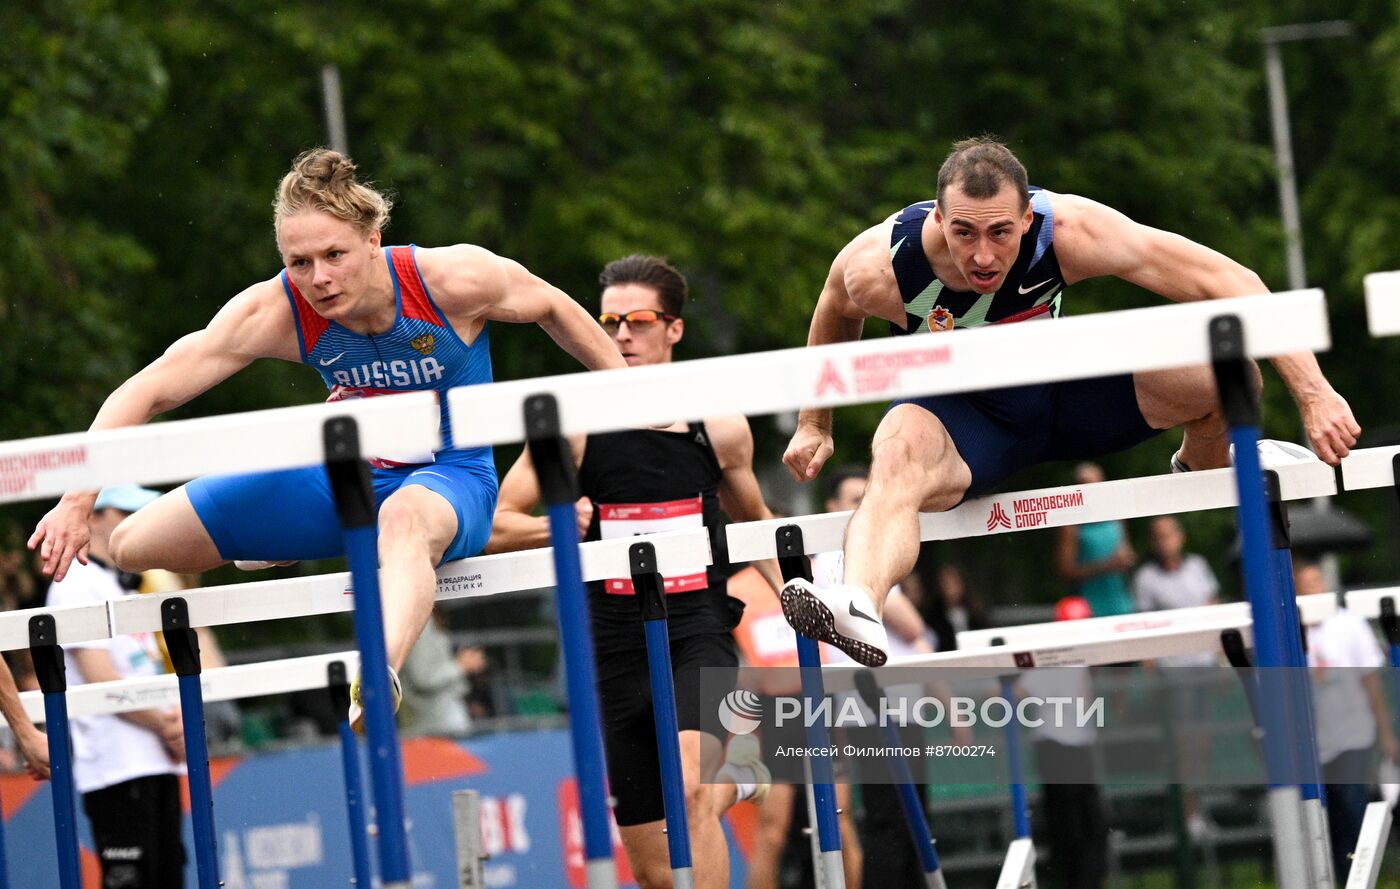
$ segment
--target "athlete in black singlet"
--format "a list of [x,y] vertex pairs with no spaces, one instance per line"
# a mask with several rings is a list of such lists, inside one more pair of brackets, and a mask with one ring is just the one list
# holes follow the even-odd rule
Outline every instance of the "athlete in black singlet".
[[[1066,285],[1091,277],[1113,275],[1178,302],[1267,293],[1259,276],[1231,259],[1178,235],[1137,224],[1115,210],[1081,197],[1031,189],[1023,166],[1005,146],[988,137],[957,143],[939,171],[936,200],[917,203],[854,238],[834,260],[813,317],[808,343],[814,345],[858,339],[866,317],[884,318],[895,333],[948,332],[987,324],[1054,320]],[[851,520],[845,543],[846,586],[818,591],[798,580],[781,591],[785,614],[799,632],[833,643],[864,664],[879,665],[888,657],[878,612],[891,585],[911,570],[918,551],[918,512],[949,510],[970,493],[984,492],[1013,472],[1044,460],[1088,458],[1129,447],[1160,430],[1183,425],[1184,437],[1173,468],[1213,468],[1228,465],[1228,427],[1220,412],[1209,367],[1198,367],[911,400],[893,405],[875,434],[870,482],[864,502]],[[1299,408],[1311,445],[1318,456],[1335,466],[1355,443],[1360,430],[1345,400],[1328,384],[1311,352],[1273,359]],[[804,410],[783,460],[798,481],[813,479],[832,452],[831,410]]]
[[[770,518],[752,471],[752,438],[746,417],[734,416],[674,425],[664,430],[641,429],[589,435],[572,441],[582,495],[577,508],[580,536],[592,541],[681,529],[708,528],[715,564],[674,571],[665,577],[671,654],[688,814],[698,887],[728,887],[728,854],[719,816],[739,799],[760,799],[769,781],[757,745],[749,735],[731,741],[726,764],[718,775],[702,773],[702,760],[713,771],[727,736],[714,705],[702,706],[698,696],[701,668],[737,669],[738,661],[732,631],[744,606],[727,595],[725,546],[720,510],[739,522]],[[590,583],[590,603],[610,788],[616,800],[614,814],[634,873],[644,889],[672,885],[643,625],[630,577]],[[684,329],[685,278],[662,259],[634,255],[609,264],[600,277],[603,286],[601,322],[631,366],[669,362]],[[539,499],[538,483],[526,452],[504,477],[488,553],[549,545],[548,522],[531,514]],[[760,567],[776,589],[779,580],[771,564]]]

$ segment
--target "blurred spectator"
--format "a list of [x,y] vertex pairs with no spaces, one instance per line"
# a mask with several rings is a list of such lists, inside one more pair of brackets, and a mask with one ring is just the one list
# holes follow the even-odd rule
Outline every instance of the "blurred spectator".
[[[1307,656],[1311,675],[1319,761],[1322,767],[1335,876],[1339,885],[1346,884],[1366,805],[1372,798],[1377,741],[1382,755],[1392,763],[1400,762],[1400,748],[1391,724],[1379,670],[1387,661],[1367,620],[1342,607],[1333,616],[1307,630]],[[1294,569],[1295,592],[1299,596],[1328,592],[1324,574],[1316,563],[1298,560]]]
[[36,586],[33,574],[26,567],[25,550],[20,546],[7,546],[0,550],[0,610],[8,611],[22,608],[34,603]]
[[[1198,608],[1216,603],[1221,588],[1205,559],[1195,553],[1185,552],[1186,534],[1173,516],[1159,516],[1151,521],[1152,556],[1133,574],[1133,593],[1139,611],[1161,611],[1171,608]],[[1160,658],[1156,664],[1168,670],[1162,677],[1169,699],[1169,713],[1180,743],[1177,761],[1182,764],[1184,779],[1188,784],[1198,768],[1209,760],[1211,734],[1205,729],[1211,715],[1211,694],[1209,669],[1218,660],[1214,652],[1202,651]],[[1185,793],[1186,809],[1186,829],[1198,840],[1210,829],[1195,791]]]
[[[1122,521],[1108,521],[1061,527],[1058,531],[1056,568],[1060,576],[1071,583],[1076,594],[1087,600],[1095,617],[1132,613],[1133,601],[1129,591],[1127,575],[1135,563],[1135,555]],[[1097,464],[1086,462],[1078,465],[1074,470],[1075,483],[1081,486],[1105,481],[1104,471]]]
[[985,629],[991,627],[991,620],[980,598],[969,592],[963,570],[956,564],[946,563],[937,567],[933,594],[926,601],[923,612],[929,628],[934,637],[936,651],[951,651],[958,649],[957,634],[964,631]]
[[498,711],[493,689],[493,675],[490,662],[484,650],[478,647],[466,647],[459,650],[456,655],[457,662],[468,683],[465,699],[470,719],[490,718],[496,716]]
[[[1043,829],[1049,858],[1038,865],[1046,886],[1068,889],[1102,889],[1108,868],[1107,824],[1094,761],[1094,749],[1099,733],[1092,720],[1080,727],[1074,719],[1059,725],[1046,712],[1042,712],[1043,725],[1031,729],[1036,767],[1042,782]],[[1017,693],[1048,699],[1062,696],[1086,702],[1093,694],[1089,669],[1072,667],[1031,670],[1022,674]],[[1056,620],[1075,620],[1092,616],[1088,603],[1081,597],[1066,597],[1057,604]]]
[[400,672],[403,689],[402,720],[404,732],[417,735],[452,736],[464,733],[471,727],[466,703],[467,681],[463,668],[452,651],[452,640],[444,628],[445,618],[440,610],[434,610],[421,635],[409,653]]
[[[172,708],[72,718],[73,775],[91,825],[104,886],[155,886],[182,889],[186,854],[181,839],[181,798],[179,776],[184,758],[184,736],[179,710]],[[109,549],[112,532],[123,519],[157,499],[158,493],[131,485],[104,489],[96,499],[89,521],[91,538],[87,565],[75,559],[64,579],[49,586],[48,606],[92,605],[132,595],[140,581],[113,568]],[[162,672],[159,651],[151,634],[143,633],[67,645],[65,657],[68,684],[74,685],[156,675]]]
[[[212,751],[222,752],[241,745],[242,721],[238,702],[233,700],[205,701],[205,719],[207,742]],[[141,574],[139,592],[145,594],[173,592],[200,588],[201,583],[199,574],[179,574],[163,569],[152,569]],[[199,648],[201,670],[219,669],[228,665],[214,629],[210,627],[200,627],[195,630]],[[156,639],[167,672],[175,672],[163,636],[157,634]]]

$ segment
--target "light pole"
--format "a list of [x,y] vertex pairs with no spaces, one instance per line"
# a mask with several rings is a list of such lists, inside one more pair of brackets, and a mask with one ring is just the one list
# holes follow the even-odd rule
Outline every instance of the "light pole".
[[[1278,26],[1261,29],[1260,35],[1265,51],[1265,65],[1274,149],[1279,176],[1279,194],[1281,214],[1284,225],[1289,289],[1298,290],[1308,287],[1302,237],[1302,232],[1283,65],[1279,47],[1281,43],[1353,36],[1353,23],[1343,20],[1321,22]],[[1320,561],[1329,589],[1340,589],[1340,572],[1335,554],[1326,553]],[[1313,509],[1319,512],[1329,511],[1332,505],[1326,497],[1313,500]],[[1308,442],[1305,429],[1303,441]]]
[[1279,174],[1279,198],[1285,231],[1289,288],[1295,290],[1306,288],[1306,270],[1303,251],[1301,226],[1283,67],[1279,45],[1285,42],[1351,36],[1355,31],[1350,21],[1328,21],[1324,22],[1279,26],[1262,29],[1260,37],[1265,49],[1265,63],[1275,156]]

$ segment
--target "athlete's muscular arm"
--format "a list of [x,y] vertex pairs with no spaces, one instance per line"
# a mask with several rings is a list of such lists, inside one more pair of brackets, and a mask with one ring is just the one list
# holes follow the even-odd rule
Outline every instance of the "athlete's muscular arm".
[[[533,514],[541,498],[538,480],[527,448],[507,473],[501,484],[490,538],[484,550],[485,555],[550,546],[549,517]],[[576,516],[579,538],[583,539],[592,520],[593,506],[588,497],[581,497],[576,504]],[[579,436],[569,440],[577,464],[581,464],[587,437]]]
[[[1175,301],[1183,302],[1267,293],[1268,289],[1257,274],[1224,255],[1184,237],[1136,223],[1123,214],[1097,202],[1071,195],[1054,195],[1056,251],[1067,283],[1106,274],[1118,277]],[[1299,408],[1310,442],[1318,456],[1335,466],[1353,447],[1361,430],[1346,402],[1325,379],[1313,353],[1299,353],[1271,359]]]
[[419,268],[446,312],[455,319],[479,319],[518,323],[537,323],[562,348],[588,368],[594,370],[626,367],[626,363],[609,337],[581,306],[562,291],[529,272],[520,264],[477,246],[463,244],[418,251]]
[[[220,310],[205,329],[184,336],[169,347],[164,354],[123,383],[106,400],[89,429],[96,430],[143,424],[158,414],[179,407],[262,356],[299,361],[295,325],[291,309],[278,278],[256,284],[234,297]],[[45,574],[62,581],[74,556],[86,565],[88,546],[87,518],[98,494],[97,490],[69,491],[38,525],[28,544],[31,549],[38,547]]]
[[[839,253],[833,262],[814,311],[808,338],[808,346],[855,341],[861,338],[865,319],[874,316],[886,317],[889,313],[876,295],[879,290],[879,254],[872,254],[870,247],[872,229],[857,237]],[[815,477],[833,452],[831,408],[805,408],[799,412],[797,429],[782,459],[797,482],[805,482]],[[883,262],[888,269],[888,249]]]
[[[705,426],[709,434],[722,474],[718,494],[721,508],[733,520],[740,522],[765,520],[773,517],[765,501],[753,468],[753,438],[747,418],[741,414],[706,421]],[[781,574],[775,560],[764,560],[753,563],[776,592],[782,588]]]

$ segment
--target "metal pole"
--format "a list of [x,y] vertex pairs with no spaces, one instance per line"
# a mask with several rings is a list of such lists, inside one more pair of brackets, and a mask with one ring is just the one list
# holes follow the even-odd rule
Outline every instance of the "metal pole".
[[371,887],[372,881],[364,801],[365,797],[359,755],[359,742],[349,722],[348,711],[350,702],[348,678],[345,664],[341,661],[333,661],[327,668],[328,689],[333,710],[338,714],[338,732],[340,740],[343,776],[346,793],[347,820],[352,856],[352,886]]
[[653,544],[644,542],[631,545],[629,551],[630,571],[644,626],[655,730],[659,759],[670,865],[674,889],[693,889],[695,884],[685,796],[684,777],[679,744],[674,685],[663,578],[657,571],[657,559]]
[[1302,841],[1306,833],[1300,788],[1297,738],[1300,727],[1284,669],[1289,665],[1285,620],[1276,584],[1271,529],[1257,449],[1259,412],[1247,368],[1243,326],[1237,316],[1223,315],[1210,320],[1209,341],[1216,384],[1233,443],[1244,585],[1251,607],[1259,684],[1259,710],[1264,729],[1264,749],[1268,776],[1280,886],[1287,889],[1317,886],[1312,857]]
[[345,114],[338,65],[328,63],[322,66],[320,74],[323,94],[323,101],[329,144],[332,149],[342,154],[348,155],[348,140],[345,119]]
[[407,839],[402,763],[391,691],[378,576],[377,515],[368,466],[361,457],[356,420],[347,416],[329,419],[324,426],[326,468],[340,518],[354,592],[354,629],[360,654],[361,690],[370,755],[371,781],[378,818],[378,846],[383,889],[408,889],[412,878]]
[[553,395],[544,394],[527,397],[524,408],[527,443],[549,519],[556,581],[558,616],[570,714],[569,724],[578,783],[579,808],[583,824],[587,886],[591,889],[615,889],[617,882],[613,851],[606,770],[588,600],[581,573],[575,504],[578,494],[576,466],[567,441],[561,436],[557,401]]
[[[821,852],[819,869],[821,884],[831,889],[844,889],[845,883],[842,850],[831,757],[823,755],[808,757],[812,772],[811,786],[816,818],[815,824]],[[805,713],[813,713],[825,697],[821,673],[820,651],[817,641],[797,633],[797,647]],[[776,544],[781,572],[785,581],[798,578],[811,579],[810,564],[805,554],[800,525],[784,525],[776,531]],[[820,719],[812,719],[807,728],[807,744],[816,751],[829,747],[828,732]]]
[[923,873],[927,889],[947,889],[929,826],[922,798],[908,762],[901,749],[905,745],[894,723],[882,718],[883,693],[872,672],[865,670],[854,675],[857,690],[879,725],[885,743],[892,751],[890,755],[891,776],[896,784],[901,809]]
[[29,620],[30,650],[37,680],[43,693],[50,760],[52,800],[60,886],[64,889],[81,889],[81,875],[76,823],[75,791],[70,748],[70,735],[68,713],[66,705],[66,676],[63,651],[56,643],[56,622],[50,614],[40,614]]
[[198,889],[217,889],[221,885],[213,811],[212,786],[205,728],[205,716],[200,675],[201,667],[197,634],[190,626],[187,601],[180,596],[161,602],[162,634],[178,679],[190,795],[192,830],[196,856]]
[[1303,289],[1307,286],[1298,198],[1284,73],[1278,41],[1265,40],[1265,63],[1275,157],[1279,175],[1279,196],[1281,213],[1284,226],[1289,287],[1294,290]]

